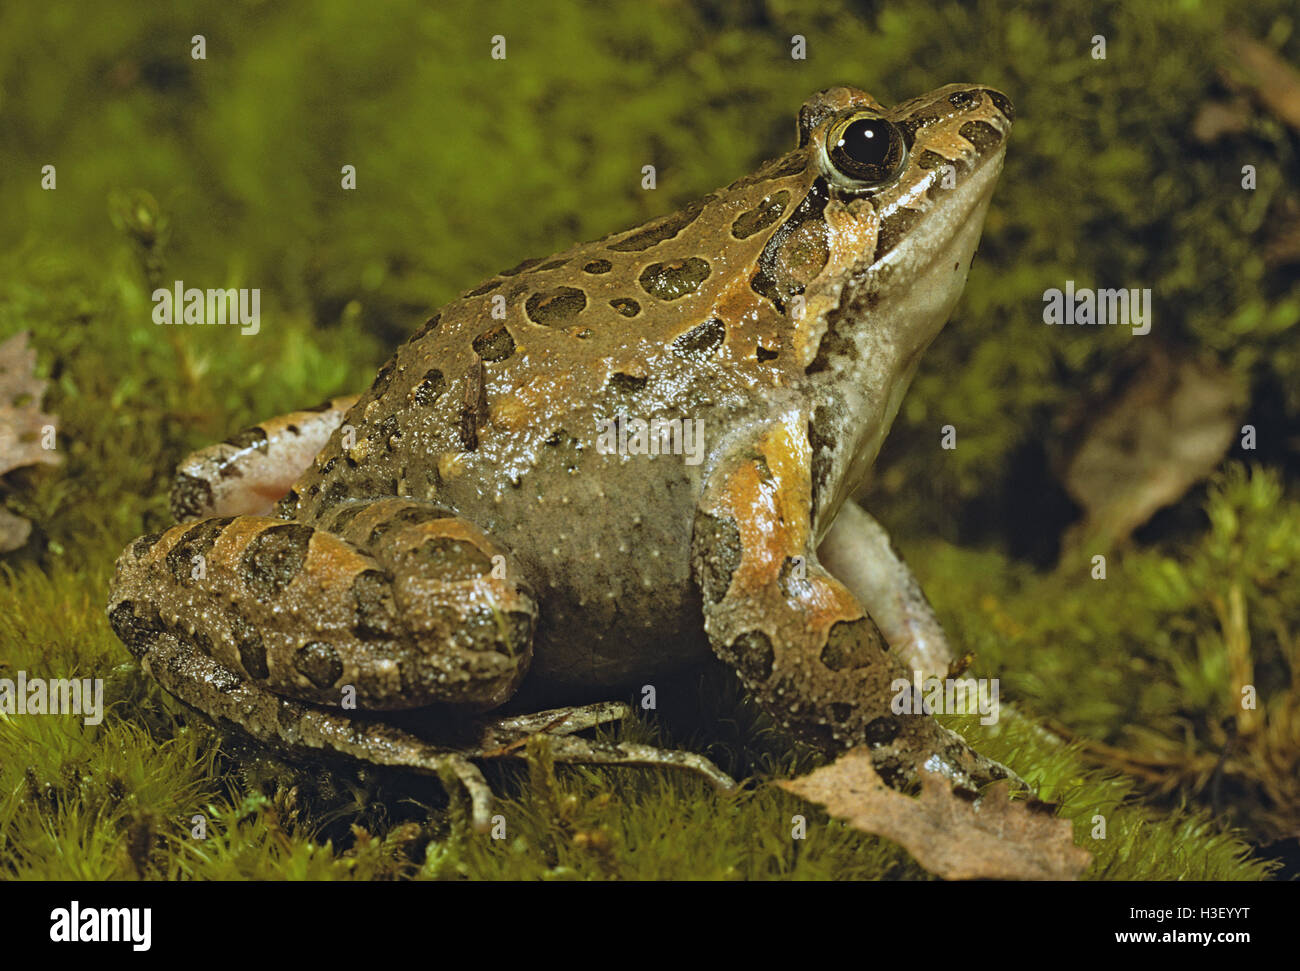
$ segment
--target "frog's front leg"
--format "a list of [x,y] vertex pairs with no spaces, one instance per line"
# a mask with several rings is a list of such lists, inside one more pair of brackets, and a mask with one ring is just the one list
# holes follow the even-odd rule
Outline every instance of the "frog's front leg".
[[940,768],[962,785],[975,786],[1010,775],[1006,768],[974,752],[962,739],[925,714],[895,714],[891,704],[900,691],[911,691],[911,671],[890,649],[870,615],[847,587],[828,573],[818,561],[813,531],[810,456],[805,417],[794,412],[731,447],[709,475],[693,529],[692,567],[704,599],[705,627],[715,653],[737,670],[746,687],[785,729],[831,752],[868,744],[878,773],[895,788],[910,785],[922,767]]
[[269,515],[278,499],[285,495],[326,443],[359,396],[336,397],[318,406],[279,416],[239,432],[227,440],[192,453],[177,467],[171,494],[171,513],[177,522],[216,516]]
[[922,678],[947,676],[953,653],[940,623],[914,574],[903,560],[880,523],[852,500],[844,503],[818,549],[818,557],[823,566],[858,598],[877,625],[890,647],[907,666],[921,672]]

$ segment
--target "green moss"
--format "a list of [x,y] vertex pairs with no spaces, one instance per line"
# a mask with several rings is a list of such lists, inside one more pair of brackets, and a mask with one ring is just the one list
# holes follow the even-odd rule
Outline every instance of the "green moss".
[[[692,746],[753,784],[726,798],[667,772],[550,768],[539,750],[530,770],[494,769],[507,839],[485,840],[432,783],[356,772],[307,773],[260,759],[168,700],[113,638],[101,613],[111,562],[127,540],[167,523],[165,493],[177,459],[251,421],[363,387],[392,344],[441,303],[502,267],[631,225],[729,181],[790,144],[795,108],[814,89],[847,80],[890,102],[953,80],[978,80],[1007,90],[1020,112],[982,246],[956,317],[928,354],[881,461],[870,501],[912,556],[957,643],[978,653],[975,674],[1000,676],[1004,700],[1032,717],[961,729],[1057,799],[1096,859],[1091,878],[1264,878],[1271,870],[1248,847],[1293,826],[1300,733],[1294,718],[1300,511],[1294,492],[1300,400],[1300,282],[1260,256],[1294,196],[1295,137],[1261,112],[1239,138],[1202,146],[1188,134],[1201,103],[1219,96],[1227,27],[1266,39],[1294,62],[1299,44],[1283,0],[1128,5],[1083,3],[880,5],[836,1],[627,5],[591,11],[560,2],[476,4],[471,12],[401,0],[378,19],[349,2],[315,4],[308,32],[298,6],[202,1],[184,12],[108,3],[85,9],[10,3],[0,14],[0,252],[0,339],[30,329],[60,425],[61,469],[19,471],[0,481],[0,502],[36,523],[37,537],[0,572],[0,672],[105,677],[111,711],[98,728],[67,718],[0,718],[0,872],[21,877],[926,878],[900,848],[854,832],[764,782],[809,768],[811,754],[788,745],[719,672],[683,684],[659,719],[624,726],[625,737]],[[1062,282],[1154,288],[1157,338],[1216,356],[1249,381],[1261,449],[1181,507],[1173,529],[1110,559],[1105,582],[1074,562],[1047,572],[1008,556],[1008,537],[1052,486],[1047,456],[1023,457],[1062,436],[1067,408],[1105,392],[1139,346],[1122,328],[1067,333],[1040,325],[1041,293]],[[262,288],[262,333],[152,326],[149,287],[159,278]],[[1245,662],[1260,699],[1256,715],[1243,716],[1236,688]],[[959,449],[938,451],[938,426],[960,418]],[[208,60],[188,57],[196,22],[208,38]],[[40,166],[58,165],[58,190],[40,190]],[[1105,62],[1087,56],[1092,33],[1109,38]],[[788,838],[794,813],[810,819],[807,841]],[[1237,187],[1246,160],[1260,172],[1254,192]],[[809,60],[790,60],[789,37],[807,37]],[[339,191],[342,165],[357,166],[357,191]],[[644,164],[657,166],[659,189],[639,189]],[[494,33],[508,41],[506,62],[488,57]],[[196,813],[206,818],[207,840],[189,837]],[[1093,840],[1094,815],[1106,816],[1107,839]]]

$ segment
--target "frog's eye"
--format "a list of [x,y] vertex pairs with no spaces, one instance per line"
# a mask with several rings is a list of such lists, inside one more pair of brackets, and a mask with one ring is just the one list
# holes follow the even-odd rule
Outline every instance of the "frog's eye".
[[907,148],[901,129],[890,121],[869,113],[860,113],[848,117],[832,125],[827,134],[826,153],[836,176],[850,188],[865,189],[875,187],[893,180],[901,173],[907,158]]

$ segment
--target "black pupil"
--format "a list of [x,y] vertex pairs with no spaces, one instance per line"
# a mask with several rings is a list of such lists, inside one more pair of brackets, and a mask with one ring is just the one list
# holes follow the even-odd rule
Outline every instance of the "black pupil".
[[859,119],[846,127],[842,134],[839,147],[852,161],[865,166],[877,166],[885,164],[890,155],[890,134],[888,122],[876,119]]

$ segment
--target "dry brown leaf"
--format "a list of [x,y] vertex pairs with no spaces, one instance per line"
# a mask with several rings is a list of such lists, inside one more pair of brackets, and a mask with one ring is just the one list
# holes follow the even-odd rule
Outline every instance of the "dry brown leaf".
[[1159,509],[1178,500],[1197,482],[1211,473],[1226,454],[1240,425],[1245,403],[1244,389],[1235,376],[1217,364],[1173,359],[1159,350],[1153,350],[1141,368],[1098,417],[1090,421],[1081,444],[1067,463],[1063,482],[1070,495],[1086,512],[1086,519],[1067,537],[1066,546],[1105,549],[1124,540]]
[[1203,144],[1211,144],[1227,136],[1237,135],[1247,130],[1250,119],[1250,106],[1244,98],[1236,98],[1231,101],[1207,101],[1201,105],[1193,122],[1191,131],[1194,138]]
[[[20,467],[38,464],[57,464],[61,458],[54,451],[43,448],[41,443],[42,429],[55,424],[55,418],[39,410],[47,382],[34,376],[36,352],[27,346],[27,333],[21,333],[0,344],[0,475]],[[5,511],[0,517],[0,553],[15,549],[24,544],[30,531],[30,522]]]
[[0,553],[11,551],[24,545],[31,531],[31,522],[0,507]]
[[1230,48],[1236,59],[1241,78],[1260,102],[1277,118],[1295,130],[1300,132],[1300,72],[1277,54],[1273,49],[1242,34],[1232,34],[1229,39]]
[[1076,880],[1091,862],[1091,854],[1074,845],[1071,822],[1047,814],[1040,804],[1010,801],[1008,783],[998,782],[975,801],[954,792],[949,780],[937,773],[921,772],[922,790],[919,799],[906,796],[887,787],[873,768],[869,750],[861,746],[847,752],[831,764],[802,777],[779,783],[783,788],[807,800],[821,804],[833,816],[841,818],[860,830],[885,837],[904,847],[925,869],[947,880],[971,879]]

